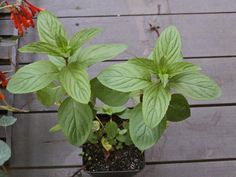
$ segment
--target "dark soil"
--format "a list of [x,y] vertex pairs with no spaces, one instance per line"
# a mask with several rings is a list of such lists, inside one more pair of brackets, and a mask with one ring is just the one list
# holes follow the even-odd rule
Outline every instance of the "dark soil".
[[109,156],[106,160],[105,154],[103,148],[99,145],[90,144],[87,144],[83,145],[83,163],[85,166],[87,171],[93,172],[96,171],[125,171],[136,170],[140,170],[144,168],[145,162],[144,154],[134,146],[124,146],[124,148],[120,150],[117,150],[112,152],[111,151]]

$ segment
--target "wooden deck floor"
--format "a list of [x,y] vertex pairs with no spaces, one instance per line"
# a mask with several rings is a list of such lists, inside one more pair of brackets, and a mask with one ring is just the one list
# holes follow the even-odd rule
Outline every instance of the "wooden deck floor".
[[[192,115],[190,119],[178,124],[172,123],[158,144],[146,152],[146,168],[136,177],[236,177],[236,74],[236,0],[230,0],[118,0],[70,0],[66,1],[58,0],[31,0],[34,4],[48,9],[55,13],[62,21],[66,25],[68,36],[85,27],[101,27],[105,32],[92,43],[126,43],[130,46],[127,52],[114,60],[98,64],[89,69],[91,76],[95,76],[101,69],[109,65],[123,61],[136,55],[145,57],[150,52],[156,39],[156,33],[149,30],[149,24],[160,26],[162,31],[167,25],[175,24],[182,34],[183,52],[186,60],[201,65],[203,71],[216,80],[222,88],[224,96],[214,101],[190,101],[192,108]],[[68,177],[81,166],[80,150],[68,144],[61,134],[52,134],[47,131],[56,121],[56,114],[55,107],[46,109],[37,102],[33,94],[15,96],[14,105],[22,108],[29,109],[31,113],[19,113],[15,115],[19,120],[12,130],[12,144],[13,156],[10,162],[11,177]],[[12,23],[6,18],[0,18],[0,34],[13,34]],[[43,56],[19,54],[20,65],[24,65],[42,58]],[[37,39],[36,29],[28,31],[25,37],[20,40],[19,47]],[[0,58],[8,58],[12,55],[10,48],[0,47]],[[1,69],[10,67],[7,65],[0,65]]]

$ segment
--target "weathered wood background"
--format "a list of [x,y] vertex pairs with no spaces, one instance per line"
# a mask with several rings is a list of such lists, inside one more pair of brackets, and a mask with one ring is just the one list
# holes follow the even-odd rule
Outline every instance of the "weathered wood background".
[[[30,0],[38,6],[44,7],[53,12],[59,17],[65,25],[69,36],[82,28],[96,26],[104,29],[104,33],[91,43],[125,43],[129,45],[128,51],[115,60],[101,63],[89,69],[91,76],[95,76],[101,69],[111,64],[120,62],[134,56],[147,56],[153,47],[156,36],[155,32],[150,31],[149,24],[160,26],[162,31],[166,26],[173,24],[177,26],[182,35],[184,57],[189,61],[201,65],[204,72],[216,80],[222,88],[224,96],[214,101],[190,101],[193,108],[191,118],[179,124],[171,124],[169,128],[156,146],[148,151],[146,155],[147,167],[137,177],[227,177],[236,177],[236,70],[236,0],[132,0],[70,0],[66,1],[58,0]],[[13,156],[10,162],[10,173],[12,177],[69,177],[81,164],[80,154],[81,150],[68,144],[61,134],[52,134],[47,131],[56,121],[56,107],[46,109],[37,102],[33,94],[15,96],[14,105],[32,111],[28,113],[19,113],[14,115],[19,119],[12,131],[12,144]],[[0,34],[9,35],[13,33],[12,24],[7,17],[1,17],[0,22]],[[21,55],[18,56],[21,66],[40,59],[47,59],[43,56],[31,55]],[[24,38],[20,39],[19,46],[37,40],[36,28],[28,31]],[[10,47],[0,47],[0,58],[6,59],[12,56]],[[0,68],[9,68],[6,63]]]

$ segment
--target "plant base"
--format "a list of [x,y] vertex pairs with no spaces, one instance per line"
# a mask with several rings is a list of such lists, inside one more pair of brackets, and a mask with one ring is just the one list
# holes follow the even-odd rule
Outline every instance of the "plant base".
[[144,154],[140,151],[134,146],[126,146],[122,149],[111,152],[108,156],[106,153],[100,145],[86,144],[84,145],[83,146],[83,153],[84,151],[83,160],[83,164],[85,165],[87,172],[91,174],[94,177],[100,177],[105,175],[107,177],[111,177],[109,176],[116,177],[129,177],[134,175],[143,169],[145,165],[145,161]]

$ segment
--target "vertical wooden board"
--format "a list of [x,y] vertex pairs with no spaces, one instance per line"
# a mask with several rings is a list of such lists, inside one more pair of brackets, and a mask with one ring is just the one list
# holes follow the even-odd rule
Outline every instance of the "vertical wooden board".
[[52,113],[44,114],[20,114],[14,115],[18,118],[18,122],[13,126],[12,135],[13,156],[11,160],[11,166],[23,167],[32,166],[30,167],[47,166],[55,166],[62,165],[60,166],[73,165],[82,165],[81,158],[79,155],[82,150],[69,144],[65,139],[61,133],[50,133],[49,130],[52,126],[56,124],[56,114]]
[[[156,36],[155,32],[151,32],[150,29],[149,24],[160,25],[162,31],[166,27],[172,24],[176,25],[180,32],[182,37],[183,49],[183,53],[185,57],[198,57],[227,56],[235,55],[236,47],[234,39],[236,35],[235,29],[236,25],[235,18],[236,14],[218,14],[216,15],[192,15],[162,16],[118,17],[90,18],[66,18],[61,20],[65,25],[69,36],[72,36],[76,32],[83,28],[90,27],[99,27],[104,29],[104,33],[95,39],[92,43],[124,43],[129,46],[128,51],[116,58],[123,59],[132,58],[136,56],[142,57],[148,55],[154,46],[156,40]],[[37,39],[36,29],[28,30],[28,35],[21,39],[21,46],[30,42],[36,41]],[[29,62],[34,61],[40,58],[43,59],[47,57],[43,55],[35,55],[23,54],[19,56],[21,62]]]
[[177,161],[186,160],[207,159],[236,158],[236,143],[232,143],[236,141],[236,133],[235,129],[236,123],[235,117],[236,111],[236,107],[209,107],[207,108],[192,108],[192,113],[191,118],[183,122],[179,123],[170,123],[169,127],[159,142],[154,147],[147,151],[146,156],[148,161],[154,162],[159,161]]
[[36,5],[47,9],[53,12],[58,16],[89,16],[112,15],[124,15],[147,14],[158,14],[156,13],[164,14],[169,13],[185,13],[218,12],[222,12],[235,11],[236,7],[234,0],[228,0],[224,1],[220,0],[197,0],[199,1],[193,0],[180,0],[182,1],[174,0],[118,0],[120,1],[114,0],[105,0],[101,1],[87,0],[88,1],[80,0],[71,0],[67,3],[59,0],[32,0],[31,2]]

